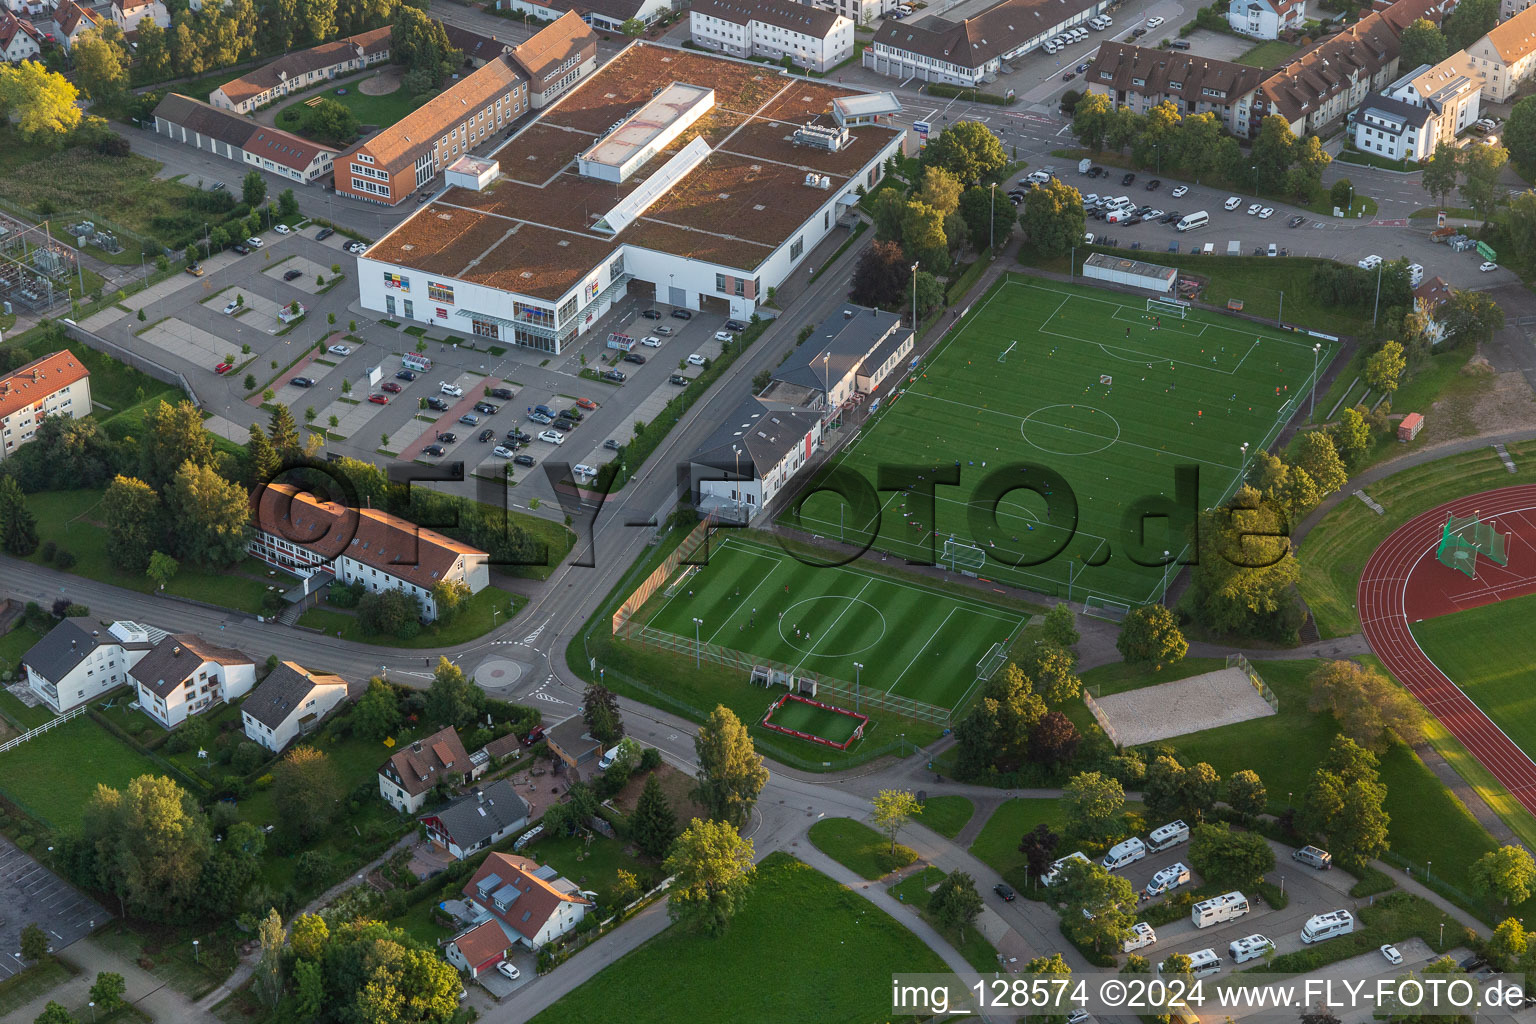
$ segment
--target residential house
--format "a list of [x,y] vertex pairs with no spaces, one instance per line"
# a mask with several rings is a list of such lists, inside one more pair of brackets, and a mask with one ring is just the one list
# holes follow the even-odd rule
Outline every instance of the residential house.
[[528,100],[534,110],[542,109],[595,70],[597,66],[597,38],[592,29],[573,11],[569,11],[526,41],[512,48],[510,58],[527,80]]
[[1507,20],[1535,4],[1536,0],[1502,0],[1499,15],[1501,21]]
[[1107,96],[1113,105],[1144,113],[1166,100],[1173,102],[1182,117],[1213,112],[1226,131],[1242,139],[1254,133],[1257,124],[1253,109],[1264,74],[1259,68],[1207,58],[1189,52],[1161,50],[1107,41],[1101,44],[1096,58],[1084,76],[1085,91]]
[[154,111],[154,130],[172,140],[255,169],[259,169],[303,183],[309,183],[330,173],[335,150],[273,127],[267,126],[229,110],[220,109],[181,94],[171,93],[163,98]]
[[[1462,51],[1436,65],[1421,65],[1403,75],[1384,89],[1381,96],[1426,110],[1427,118],[1409,114],[1399,119],[1404,125],[1400,132],[1416,135],[1417,145],[1397,145],[1401,158],[1417,160],[1429,157],[1440,142],[1454,144],[1455,136],[1477,121],[1480,115],[1480,89],[1476,74],[1470,70],[1466,53]],[[1381,136],[1382,124],[1363,124],[1367,108],[1363,105],[1353,124],[1355,145],[1365,151],[1384,155],[1395,150]],[[1422,126],[1416,130],[1411,126],[1422,120]],[[1382,111],[1378,110],[1377,123],[1382,120]],[[1367,98],[1367,106],[1378,97]]]
[[243,728],[246,736],[275,753],[280,752],[293,740],[313,730],[327,715],[347,698],[349,689],[347,681],[338,676],[312,672],[291,661],[284,661],[270,673],[241,706]]
[[170,24],[170,16],[168,10],[162,0],[111,0],[109,11],[111,18],[125,34],[136,31],[141,21],[146,17],[150,17],[162,28],[168,28]]
[[342,154],[336,162],[335,187],[337,193],[391,206],[401,203],[461,156],[489,142],[530,109],[527,80],[506,54],[499,54],[405,117]]
[[1439,275],[1426,279],[1413,293],[1415,304],[1419,311],[1429,318],[1428,334],[1432,345],[1437,345],[1443,340],[1446,328],[1444,322],[1437,318],[1437,313],[1440,307],[1452,298],[1452,287]]
[[391,27],[385,26],[302,50],[291,52],[214,90],[208,97],[209,104],[218,108],[244,114],[265,106],[287,95],[388,60],[391,42]]
[[824,420],[820,411],[804,409],[770,409],[754,398],[748,398],[720,421],[718,428],[697,447],[689,458],[698,509],[746,524],[769,504],[809,460],[822,441]]
[[255,681],[255,667],[252,659],[238,650],[210,645],[194,634],[179,634],[164,637],[128,671],[135,686],[140,709],[166,729],[174,728],[191,716],[205,712],[218,704],[232,701],[248,693]]
[[1521,84],[1536,74],[1536,7],[1527,7],[1495,26],[1485,36],[1466,48],[1473,68],[1482,75],[1482,99],[1493,104],[1511,101]]
[[35,436],[37,428],[47,416],[84,417],[92,412],[92,404],[89,372],[81,361],[69,350],[61,350],[28,363],[0,378],[0,460],[7,458]]
[[483,772],[483,764],[476,766],[466,751],[455,729],[447,727],[396,752],[378,771],[380,795],[401,813],[415,814],[420,811],[432,790],[440,783],[456,784],[462,776],[464,781],[472,781]]
[[30,20],[18,16],[6,10],[0,12],[0,59],[14,63],[36,58],[41,52],[42,35]]
[[463,890],[467,903],[480,915],[499,924],[511,944],[535,950],[573,930],[594,905],[592,899],[552,867],[539,865],[527,857],[496,852],[486,858]]
[[100,28],[103,20],[91,8],[73,0],[62,0],[53,11],[54,36],[61,47],[66,53],[71,51],[75,41],[81,33],[89,29]]
[[517,794],[511,780],[503,778],[484,786],[475,786],[471,793],[455,801],[444,808],[420,817],[428,839],[457,859],[462,860],[497,842],[527,824],[530,809],[527,803]]
[[895,9],[899,0],[835,0],[835,4],[825,4],[831,9],[854,22],[859,27],[871,27],[875,20],[889,13]]
[[1275,40],[1284,32],[1301,29],[1306,19],[1306,0],[1229,0],[1228,21],[1233,31],[1239,34],[1261,39]]
[[690,38],[700,47],[739,57],[767,57],[776,61],[787,55],[800,67],[823,72],[854,54],[854,22],[841,14],[789,0],[695,0],[690,9]]
[[356,509],[320,500],[292,485],[277,483],[265,485],[252,496],[252,531],[248,551],[260,560],[302,576],[320,575],[347,584],[359,582],[372,591],[398,590],[420,599],[424,621],[436,619],[436,605],[431,588],[442,582],[462,582],[475,594],[489,585],[487,553],[393,515],[372,508]]
[[1374,93],[1363,102],[1353,122],[1353,140],[1356,147],[1364,152],[1394,160],[1418,161],[1426,159],[1433,154],[1436,135],[1435,116],[1429,108]]
[[583,715],[575,714],[545,730],[544,738],[551,753],[562,760],[568,766],[574,768],[598,758],[604,752],[601,742],[590,735]]
[[674,10],[672,0],[497,0],[496,9],[509,11],[515,14],[527,14],[545,21],[554,22],[564,13],[576,12],[594,29],[600,31],[619,32],[626,21],[634,19],[648,25]]
[[1109,8],[1109,0],[1002,0],[977,15],[954,23],[934,14],[902,20],[888,19],[882,23],[862,53],[862,66],[889,77],[976,86],[993,79],[1002,69],[1003,63],[1036,48],[1070,28],[1084,24]]
[[28,650],[22,660],[30,689],[56,713],[63,713],[130,682],[129,670],[166,635],[166,631],[129,621],[116,621],[105,630],[93,628],[88,620],[66,617]]
[[484,920],[451,940],[444,947],[444,958],[456,968],[467,973],[470,979],[478,978],[481,974],[495,969],[496,965],[505,960],[512,944],[500,922],[487,915]]

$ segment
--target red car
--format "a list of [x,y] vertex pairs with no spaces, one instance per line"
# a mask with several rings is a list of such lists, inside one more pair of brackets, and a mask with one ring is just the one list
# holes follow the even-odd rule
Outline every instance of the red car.
[[384,405],[388,404],[390,400],[388,396],[384,394],[374,394],[369,397],[368,401],[374,404]]
[[391,393],[399,393],[403,390],[401,385],[392,381],[388,381],[383,383],[381,386],[383,391]]
[[531,746],[537,742],[543,737],[544,729],[543,725],[536,725],[530,731],[522,740],[523,747]]
[[216,373],[221,374],[225,374],[233,370],[234,368],[232,364],[225,362],[221,362],[216,367]]
[[596,403],[585,397],[576,399],[576,404],[583,409],[591,410],[596,408]]

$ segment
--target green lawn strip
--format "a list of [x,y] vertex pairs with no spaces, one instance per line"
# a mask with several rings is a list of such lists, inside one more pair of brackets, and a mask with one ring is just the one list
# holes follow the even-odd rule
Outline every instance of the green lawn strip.
[[603,906],[613,907],[616,903],[612,897],[617,881],[617,871],[624,870],[636,875],[642,891],[648,890],[661,881],[664,874],[657,865],[639,856],[634,847],[626,843],[593,834],[593,838],[543,836],[519,852],[543,864],[553,865],[564,877],[576,883],[581,889],[596,891]]
[[49,956],[24,970],[0,982],[0,1018],[8,1019],[15,1011],[66,982],[78,973],[70,964],[53,956]]
[[201,934],[198,951],[194,953],[190,941],[166,941],[158,935],[144,935],[120,923],[95,934],[94,941],[135,963],[149,963],[148,971],[189,999],[199,999],[215,989],[235,966],[234,942],[229,933]]
[[846,742],[853,734],[859,721],[851,715],[827,710],[805,702],[787,701],[771,714],[767,721],[782,728],[821,738],[839,744]]
[[493,587],[487,587],[471,597],[447,625],[431,624],[424,626],[416,637],[405,640],[392,636],[365,632],[354,612],[331,609],[322,605],[304,611],[297,624],[333,634],[339,632],[343,639],[388,647],[425,648],[456,645],[479,637],[511,619],[528,601],[528,597]]
[[975,812],[975,806],[969,798],[956,795],[928,796],[916,821],[922,825],[952,840],[969,821]]
[[[1052,798],[1016,798],[1003,803],[990,817],[970,847],[970,852],[994,869],[1021,895],[1037,897],[1038,893],[1027,873],[1027,860],[1018,848],[1023,836],[1039,824],[1045,824],[1058,835],[1066,828],[1067,818],[1059,800]],[[1064,856],[1073,851],[1063,848],[1057,852]]]
[[1531,460],[1536,458],[1536,440],[1507,446],[1518,472],[1510,475],[1497,455],[1487,446],[1403,470],[1365,488],[1367,494],[1386,508],[1380,517],[1357,500],[1346,499],[1330,510],[1303,540],[1297,554],[1303,570],[1299,586],[1324,638],[1351,635],[1361,628],[1354,606],[1361,572],[1372,553],[1390,533],[1418,513],[1455,498],[1529,480]]
[[1296,46],[1282,40],[1271,40],[1254,46],[1234,59],[1235,63],[1262,68],[1272,68],[1277,67],[1298,50]]
[[953,929],[941,927],[926,910],[932,894],[929,889],[942,881],[945,875],[939,868],[926,866],[890,888],[889,891],[903,902],[917,907],[926,921],[948,941],[975,970],[982,972],[995,972],[998,968],[998,954],[994,945],[974,926],[965,927],[958,936]]
[[[700,1007],[709,1007],[708,1018],[718,1020],[761,1020],[769,1006],[775,1019],[833,1021],[843,1024],[874,1024],[890,1020],[890,976],[893,971],[941,972],[943,962],[905,927],[861,897],[783,853],[773,853],[760,863],[750,896],[723,941],[674,926],[610,966],[533,1018],[534,1024],[586,1024],[591,1021],[621,1018],[629,1024],[665,1024],[697,1017]],[[794,965],[790,970],[764,970],[765,950],[794,950]]]
[[891,846],[890,839],[861,822],[849,818],[823,818],[809,828],[809,839],[818,850],[867,880],[878,880],[904,864],[902,858],[890,852]]
[[395,123],[436,95],[435,90],[417,96],[402,88],[383,95],[371,95],[362,92],[357,84],[348,84],[345,94],[339,94],[335,87],[311,94],[281,109],[276,116],[277,127],[302,135],[300,118],[308,102],[318,98],[334,101],[350,109],[357,117],[361,125],[387,126]]
[[[136,776],[165,774],[159,765],[122,742],[85,715],[43,733],[3,755],[3,769],[0,773],[0,790],[30,814],[61,829],[78,828],[84,810],[98,783],[122,790]],[[60,771],[60,765],[68,765],[68,771]]]
[[11,672],[19,672],[21,656],[40,639],[40,634],[31,628],[18,623],[10,632],[0,637],[0,678],[4,678]]

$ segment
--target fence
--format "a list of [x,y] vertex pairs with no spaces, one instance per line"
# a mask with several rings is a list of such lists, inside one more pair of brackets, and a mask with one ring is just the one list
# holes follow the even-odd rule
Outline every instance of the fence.
[[84,713],[87,709],[87,705],[83,705],[54,718],[42,725],[30,730],[0,746],[0,753],[6,752]]
[[1084,687],[1082,694],[1084,702],[1087,707],[1100,727],[1110,739],[1117,749],[1122,746],[1116,730],[1106,714],[1102,710],[1096,700],[1098,686]]
[[685,560],[690,558],[702,547],[707,547],[708,538],[714,532],[714,517],[704,517],[689,535],[677,546],[615,611],[612,618],[611,631],[614,635],[627,635],[632,626],[630,621],[639,610]]
[[1226,663],[1228,668],[1236,667],[1242,670],[1248,678],[1250,682],[1276,713],[1280,710],[1278,698],[1248,661],[1244,655],[1240,653],[1227,655]]
[[[795,667],[731,648],[706,642],[691,641],[684,637],[643,626],[629,626],[624,635],[659,649],[694,657],[740,671],[749,676],[755,666],[765,666],[791,676],[806,674]],[[818,697],[830,696],[857,711],[867,707],[888,711],[921,721],[948,726],[951,711],[927,703],[893,695],[884,690],[864,687],[817,673],[815,677]]]
[[185,377],[179,372],[138,354],[83,328],[72,320],[65,318],[57,321],[67,337],[97,351],[107,354],[129,366],[161,382],[179,387],[195,407],[201,408],[200,400]]

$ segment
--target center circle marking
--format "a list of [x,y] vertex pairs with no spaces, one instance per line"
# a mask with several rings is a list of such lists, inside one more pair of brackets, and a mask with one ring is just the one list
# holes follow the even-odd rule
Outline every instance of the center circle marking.
[[802,635],[808,630],[804,627],[815,624],[832,624],[844,609],[836,608],[830,614],[824,613],[796,612],[804,606],[810,606],[820,602],[850,603],[863,605],[879,619],[879,634],[865,646],[845,652],[834,652],[815,650],[813,656],[834,658],[858,655],[880,643],[886,634],[887,626],[882,612],[874,605],[862,599],[837,595],[825,595],[796,601],[786,610],[778,625],[779,634],[785,643],[811,656],[815,645],[814,639],[808,647],[803,644],[804,637],[795,637],[793,633],[797,625],[801,625]]
[[[1032,446],[1045,453],[1062,456],[1079,456],[1095,454],[1111,447],[1118,442],[1121,430],[1118,420],[1110,414],[1093,406],[1077,404],[1056,404],[1039,407],[1021,420],[1020,429],[1023,439]],[[1029,426],[1032,420],[1041,425],[1049,424],[1059,431],[1064,426],[1059,423],[1053,423],[1050,417],[1041,415],[1055,409],[1081,410],[1094,415],[1093,420],[1102,417],[1113,429],[1113,436],[1106,438],[1092,434],[1082,433],[1083,445],[1079,450],[1066,450],[1042,444],[1030,437]]]

